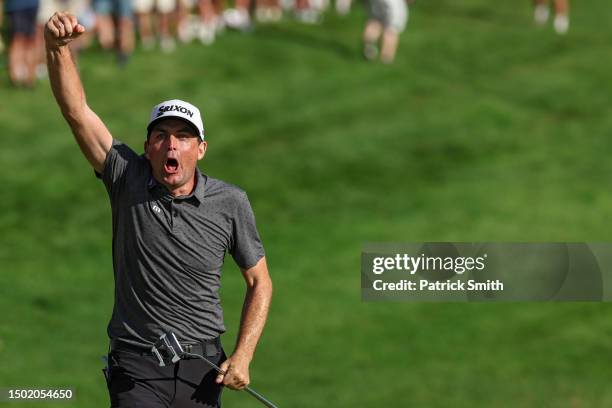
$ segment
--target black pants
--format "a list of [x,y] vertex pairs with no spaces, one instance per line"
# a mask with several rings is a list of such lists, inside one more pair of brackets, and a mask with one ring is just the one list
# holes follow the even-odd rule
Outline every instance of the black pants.
[[[202,360],[197,359],[180,361],[175,364],[163,367],[159,366],[156,358],[152,355],[140,354],[133,351],[119,348],[111,351],[108,356],[108,366],[107,381],[111,404],[111,408],[185,408],[189,407],[206,408],[221,408],[221,394],[223,387],[215,382],[217,372]],[[226,358],[223,348],[219,348],[217,355],[206,357],[212,362],[219,366]]]

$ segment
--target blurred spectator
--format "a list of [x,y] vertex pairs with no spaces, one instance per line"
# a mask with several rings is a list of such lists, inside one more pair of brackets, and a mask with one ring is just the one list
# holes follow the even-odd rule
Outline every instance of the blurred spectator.
[[369,60],[374,60],[378,57],[379,49],[379,41],[382,34],[382,44],[380,52],[380,58],[383,63],[392,63],[395,57],[400,35],[404,30],[408,19],[408,7],[405,0],[369,0],[369,18],[366,24],[363,35],[364,47],[364,56]]
[[242,31],[248,31],[252,29],[251,19],[249,10],[251,5],[251,0],[236,0],[235,4],[235,8],[229,8],[223,12],[223,18],[226,24],[229,28],[236,29]]
[[185,43],[189,43],[196,37],[198,30],[198,17],[193,15],[192,11],[196,4],[197,0],[179,0],[177,6],[177,36],[180,42]]
[[[554,0],[555,13],[554,24],[554,29],[558,34],[563,35],[567,33],[569,29],[569,0]],[[549,4],[549,0],[534,0],[534,20],[539,25],[543,25],[547,23],[550,13]]]
[[172,14],[176,8],[176,0],[133,0],[133,9],[136,15],[141,43],[145,49],[152,49],[155,44],[155,36],[153,28],[153,11],[157,11],[157,32],[159,36],[161,50],[165,52],[170,52],[174,51],[176,47],[174,39],[170,32],[170,21]]
[[0,54],[4,52],[4,42],[2,39],[2,20],[4,17],[4,5],[3,0],[0,0]]
[[[223,27],[222,20],[218,11],[218,5],[219,1],[207,0],[179,0],[178,8],[179,20],[177,31],[180,40],[185,43],[190,42],[193,38],[198,38],[202,44],[208,45],[213,43],[217,32]],[[197,16],[192,15],[191,12],[197,5]]]
[[0,53],[3,53],[5,48],[2,36],[2,28],[4,12],[3,0],[0,0]]
[[[123,67],[127,62],[134,49],[134,27],[132,19],[132,0],[93,0],[93,4],[96,15],[96,28],[100,44],[103,48],[108,50],[113,49],[117,46],[118,54],[118,62]],[[115,28],[113,16],[117,19],[117,30]],[[116,40],[115,34],[116,30],[118,35],[118,41]]]
[[349,14],[348,13],[350,12],[351,4],[351,0],[336,0],[335,4],[335,8],[338,15],[344,16]]
[[312,0],[296,0],[294,13],[297,20],[303,23],[310,24],[316,24],[321,21],[321,17],[319,12],[314,6],[313,8]]
[[218,34],[224,30],[226,26],[223,16],[226,6],[225,0],[212,0],[214,8],[215,8],[215,15],[217,16],[216,29],[216,33]]
[[257,21],[265,23],[268,22],[279,22],[282,18],[282,10],[280,4],[278,0],[257,0],[257,5],[255,14]]
[[[30,87],[34,85],[35,80],[36,54],[36,18],[39,5],[39,0],[5,0],[4,6],[7,16],[9,43],[9,76],[13,85]],[[2,3],[0,0],[0,7]]]
[[200,19],[199,23],[198,36],[199,40],[204,44],[211,44],[214,40],[217,33],[224,29],[224,23],[221,17],[223,10],[223,5],[221,0],[199,0],[198,4],[198,8]]

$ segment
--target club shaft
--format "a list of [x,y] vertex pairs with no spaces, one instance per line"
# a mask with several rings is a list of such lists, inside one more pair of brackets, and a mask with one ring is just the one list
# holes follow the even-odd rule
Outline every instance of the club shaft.
[[277,406],[260,394],[251,388],[247,386],[244,390],[247,392],[266,406],[270,408],[278,408]]

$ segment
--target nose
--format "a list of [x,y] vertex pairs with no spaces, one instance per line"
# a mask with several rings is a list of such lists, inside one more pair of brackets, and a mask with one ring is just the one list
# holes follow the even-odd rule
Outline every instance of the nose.
[[176,150],[177,146],[178,139],[172,134],[171,133],[168,137],[167,142],[168,150]]

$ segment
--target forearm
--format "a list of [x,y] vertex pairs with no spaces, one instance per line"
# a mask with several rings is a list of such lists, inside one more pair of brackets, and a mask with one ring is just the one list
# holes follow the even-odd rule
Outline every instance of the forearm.
[[253,283],[248,287],[242,311],[240,327],[239,333],[234,354],[238,354],[243,356],[250,360],[252,359],[258,342],[263,331],[267,318],[272,296],[272,284],[270,279],[264,279]]
[[68,44],[85,32],[85,28],[78,22],[75,16],[67,13],[56,12],[49,20],[45,27],[45,41],[47,62],[51,87],[56,100],[76,139],[84,155],[96,171],[102,172],[106,156],[112,146],[112,136],[102,121],[87,105],[84,90]]
[[63,115],[71,127],[78,126],[78,122],[82,121],[87,111],[87,107],[84,90],[75,64],[70,50],[68,46],[63,46],[59,47],[47,47],[46,53],[50,82],[53,93]]

